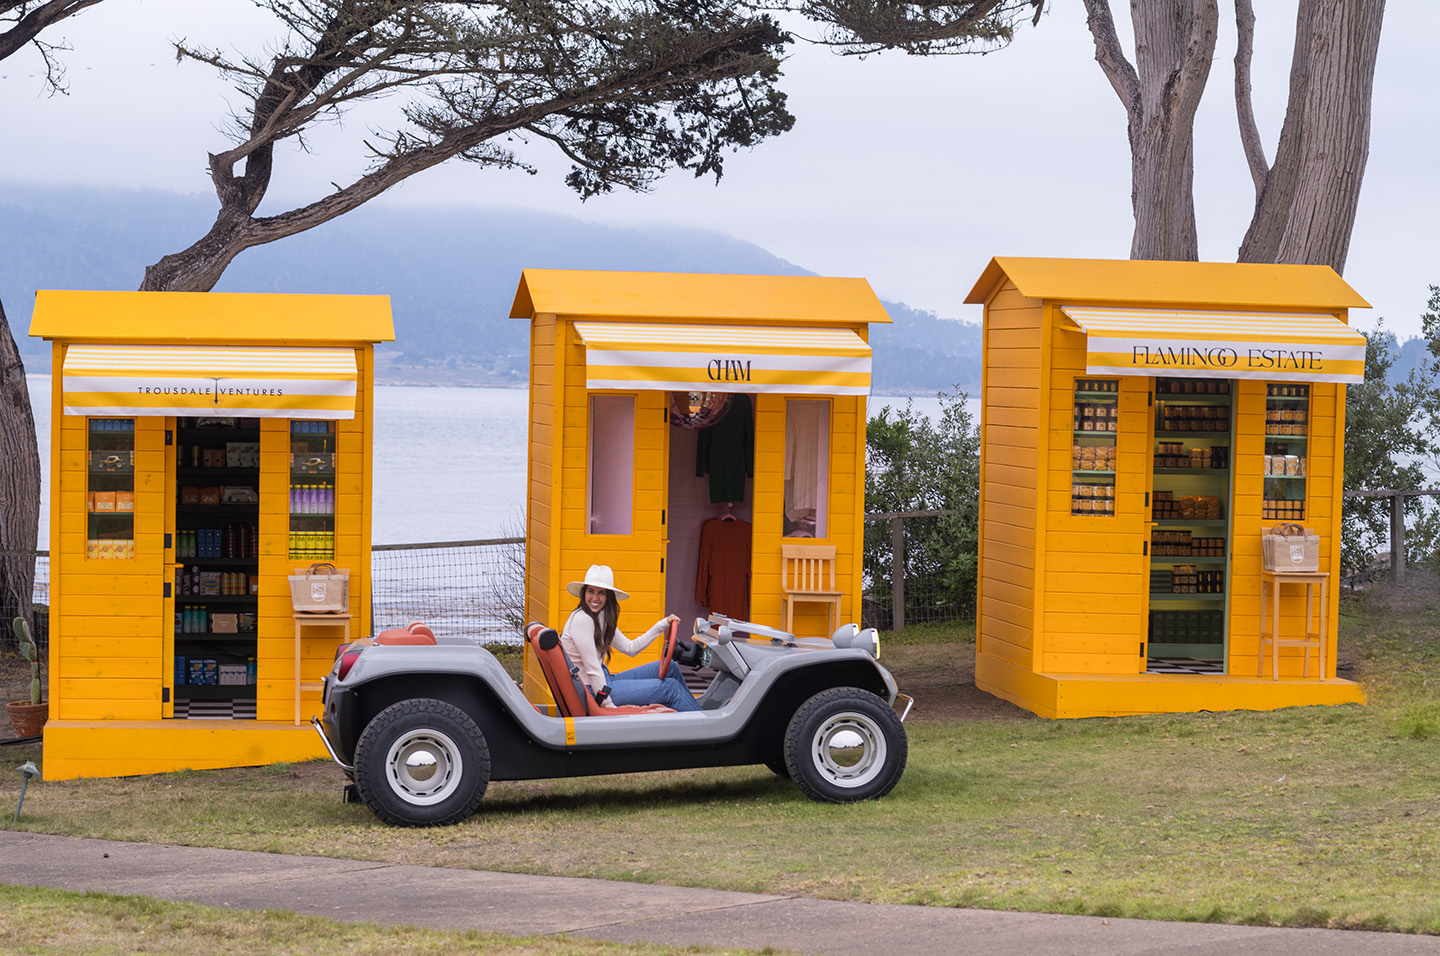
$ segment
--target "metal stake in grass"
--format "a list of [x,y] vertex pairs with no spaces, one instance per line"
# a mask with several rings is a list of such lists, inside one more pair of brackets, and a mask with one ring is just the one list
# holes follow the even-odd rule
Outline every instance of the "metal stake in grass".
[[28,783],[31,778],[41,779],[40,772],[32,761],[28,761],[16,769],[23,775],[22,788],[12,823],[18,821]]

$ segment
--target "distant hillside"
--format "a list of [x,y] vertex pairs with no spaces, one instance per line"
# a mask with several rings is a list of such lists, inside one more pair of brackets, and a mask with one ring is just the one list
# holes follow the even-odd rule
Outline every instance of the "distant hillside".
[[[227,270],[216,291],[382,294],[391,296],[398,342],[378,349],[377,375],[381,381],[462,384],[522,384],[526,378],[527,324],[507,317],[521,270],[526,267],[800,275],[813,274],[752,244],[702,230],[601,227],[567,217],[509,209],[402,210],[377,206],[362,208],[318,229],[243,253]],[[43,343],[25,337],[36,289],[135,289],[146,266],[202,236],[213,218],[213,200],[167,193],[22,187],[0,183],[0,295],[28,368],[41,370],[49,358]],[[978,394],[980,327],[887,302],[894,325],[873,330],[875,392],[883,394],[929,394],[958,385]]]

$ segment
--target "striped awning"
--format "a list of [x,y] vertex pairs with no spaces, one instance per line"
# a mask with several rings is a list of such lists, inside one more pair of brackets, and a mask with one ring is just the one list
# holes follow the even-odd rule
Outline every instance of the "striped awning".
[[272,348],[88,345],[69,346],[63,365],[62,401],[65,415],[121,416],[221,414],[254,417],[312,419],[353,419],[358,371],[353,348]]
[[756,392],[829,395],[868,395],[870,385],[871,347],[850,329],[727,325],[663,324],[577,321],[574,325],[585,347],[588,389]]
[[1359,384],[1364,380],[1366,338],[1328,313],[1263,313],[1193,310],[1165,310],[1063,306],[1061,310],[1087,334],[1087,372],[1094,374],[1178,376],[1186,377]]

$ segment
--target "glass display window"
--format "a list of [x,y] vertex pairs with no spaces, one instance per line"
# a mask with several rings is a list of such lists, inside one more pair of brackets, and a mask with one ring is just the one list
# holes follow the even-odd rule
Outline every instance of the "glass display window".
[[175,518],[174,644],[174,718],[254,719],[256,715],[258,598],[260,591],[260,420],[251,418],[211,417],[180,417],[176,419]]
[[783,536],[789,538],[824,538],[827,532],[828,475],[830,423],[830,403],[825,400],[786,400],[786,435],[784,465],[783,522]]
[[134,557],[134,469],[135,423],[133,418],[90,418],[88,424],[87,448],[88,457],[86,558],[91,559],[130,559]]
[[590,399],[589,447],[588,530],[590,534],[631,534],[633,519],[633,483],[635,432],[635,397],[631,395],[592,395]]
[[1266,396],[1265,448],[1263,468],[1262,518],[1266,520],[1287,521],[1304,521],[1306,513],[1306,496],[1308,468],[1309,416],[1309,384],[1268,384]]
[[289,528],[289,558],[301,560],[329,560],[335,557],[336,467],[336,427],[333,421],[296,420],[291,422],[290,443]]
[[1226,632],[1225,606],[1228,583],[1233,389],[1229,380],[1156,378],[1154,394],[1154,433],[1151,505],[1149,623],[1147,642],[1147,671],[1163,673],[1223,673]]
[[1071,514],[1084,517],[1110,517],[1114,515],[1119,380],[1115,379],[1078,379],[1075,385],[1073,406],[1074,422],[1072,449],[1072,487]]

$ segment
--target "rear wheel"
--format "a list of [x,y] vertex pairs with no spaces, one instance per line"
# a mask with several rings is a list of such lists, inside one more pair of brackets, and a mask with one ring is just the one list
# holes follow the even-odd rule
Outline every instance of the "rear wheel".
[[355,754],[355,782],[366,804],[377,817],[388,824],[403,826],[428,826],[454,824],[472,814],[485,793],[491,775],[487,742],[475,722],[463,711],[449,703],[435,699],[419,698],[397,702],[372,719],[357,743]]
[[903,725],[892,708],[877,696],[857,688],[837,688],[819,692],[799,708],[788,726],[785,739],[785,761],[790,776],[807,796],[820,802],[845,803],[881,797],[893,788],[903,773],[908,755],[908,743]]

